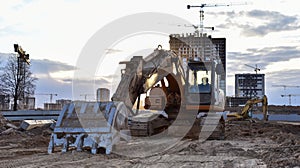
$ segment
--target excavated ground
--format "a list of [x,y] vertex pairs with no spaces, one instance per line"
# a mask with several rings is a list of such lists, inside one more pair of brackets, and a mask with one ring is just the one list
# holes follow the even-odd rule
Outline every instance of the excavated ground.
[[[56,150],[56,152],[50,155],[47,154],[47,148],[51,132],[50,128],[36,128],[29,131],[22,131],[7,126],[8,122],[1,118],[0,129],[0,167],[27,167],[62,167],[66,168],[71,167],[229,167],[296,167],[300,165],[300,123],[291,124],[280,122],[262,122],[250,123],[246,121],[233,123],[226,123],[226,140],[211,140],[202,142],[185,140],[180,142],[173,148],[162,153],[152,155],[144,157],[140,156],[132,157],[116,154],[106,155],[102,154],[92,155],[88,151],[82,152],[71,151],[63,154]],[[146,144],[146,142],[136,142],[132,141],[126,145],[133,145],[137,143]],[[135,153],[139,150],[135,150],[131,153]]]

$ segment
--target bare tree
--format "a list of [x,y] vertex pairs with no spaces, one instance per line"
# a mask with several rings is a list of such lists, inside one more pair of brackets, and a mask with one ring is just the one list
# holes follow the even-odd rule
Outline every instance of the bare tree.
[[[0,95],[5,94],[3,92],[2,81],[0,84]],[[1,71],[3,67],[1,66],[2,62],[0,58],[0,74],[1,76]]]
[[35,83],[37,80],[37,78],[33,77],[31,70],[30,72],[30,67],[20,58],[16,56],[10,56],[6,65],[7,66],[4,66],[2,75],[0,77],[1,82],[0,85],[4,93],[10,95],[13,99],[14,107],[13,105],[13,110],[16,111],[18,106],[18,100],[23,100],[31,95],[34,95],[35,87]]

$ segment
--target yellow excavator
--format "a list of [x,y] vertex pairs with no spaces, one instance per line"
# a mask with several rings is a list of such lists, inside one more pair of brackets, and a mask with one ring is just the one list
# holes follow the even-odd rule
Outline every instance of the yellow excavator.
[[[224,93],[220,86],[220,77],[224,70],[220,60],[216,58],[195,60],[189,59],[184,60],[173,51],[157,48],[151,54],[144,58],[141,56],[134,56],[128,61],[119,62],[127,67],[121,71],[121,80],[110,102],[89,102],[75,101],[64,107],[59,117],[50,140],[48,149],[48,153],[52,153],[55,146],[61,146],[64,153],[71,148],[75,148],[79,151],[85,148],[90,148],[92,153],[97,153],[99,148],[105,148],[107,154],[111,153],[113,145],[117,143],[120,137],[133,136],[151,136],[166,132],[170,135],[182,134],[178,136],[187,137],[198,138],[200,133],[209,132],[205,135],[217,136],[221,139],[224,138],[225,128],[225,121],[221,114],[224,110]],[[141,108],[140,101],[145,96],[144,104],[144,108]],[[205,86],[200,83],[205,80]]]
[[254,104],[262,103],[262,111],[264,116],[263,119],[264,121],[268,121],[268,103],[267,96],[265,95],[261,98],[254,98],[247,101],[245,105],[242,109],[240,113],[231,113],[227,114],[227,119],[228,121],[241,120],[246,120],[251,118],[250,111],[252,108]]

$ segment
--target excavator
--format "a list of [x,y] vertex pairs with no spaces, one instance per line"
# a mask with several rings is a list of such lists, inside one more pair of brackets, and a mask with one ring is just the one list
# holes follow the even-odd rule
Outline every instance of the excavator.
[[252,108],[254,104],[262,103],[262,111],[264,116],[263,119],[264,121],[268,121],[268,103],[267,96],[265,95],[261,98],[254,98],[247,101],[245,105],[242,109],[240,113],[231,113],[227,114],[228,121],[232,121],[249,120],[251,118],[250,111]]
[[115,144],[119,142],[120,138],[132,138],[142,136],[153,136],[163,134],[167,134],[171,136],[181,136],[185,138],[197,139],[204,135],[212,139],[220,139],[224,138],[225,128],[225,121],[222,115],[224,110],[224,92],[220,87],[220,75],[225,72],[220,60],[216,58],[206,59],[184,59],[171,50],[164,50],[159,45],[148,57],[134,56],[128,61],[119,62],[126,66],[121,71],[121,79],[110,101],[106,102],[93,102],[75,101],[64,107],[60,114],[50,140],[48,148],[48,153],[53,153],[55,147],[62,147],[62,153],[74,148],[78,151],[85,149],[90,149],[92,154],[96,154],[100,148],[104,148],[106,154],[110,154]]

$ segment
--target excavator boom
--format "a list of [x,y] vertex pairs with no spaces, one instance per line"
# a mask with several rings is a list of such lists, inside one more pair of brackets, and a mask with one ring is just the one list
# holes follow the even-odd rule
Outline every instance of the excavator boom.
[[263,120],[267,121],[268,119],[268,102],[267,97],[265,94],[261,99],[257,98],[251,99],[247,101],[245,105],[242,109],[240,113],[231,113],[227,114],[228,120],[243,120],[251,118],[251,116],[249,116],[249,112],[252,108],[254,104],[262,103],[262,112],[264,116]]
[[[172,72],[172,63],[176,64],[176,67],[180,67],[183,65],[178,64],[180,59],[173,51],[162,50],[157,49],[143,60],[143,56],[135,56],[129,61],[120,62],[120,64],[125,64],[126,66],[122,74],[121,79],[116,91],[112,97],[112,101],[119,101],[124,102],[129,109],[131,109],[139,95],[147,92],[151,88],[158,82],[160,81],[170,73],[168,72]],[[176,68],[176,74],[180,73],[180,76],[184,77],[184,73]]]

